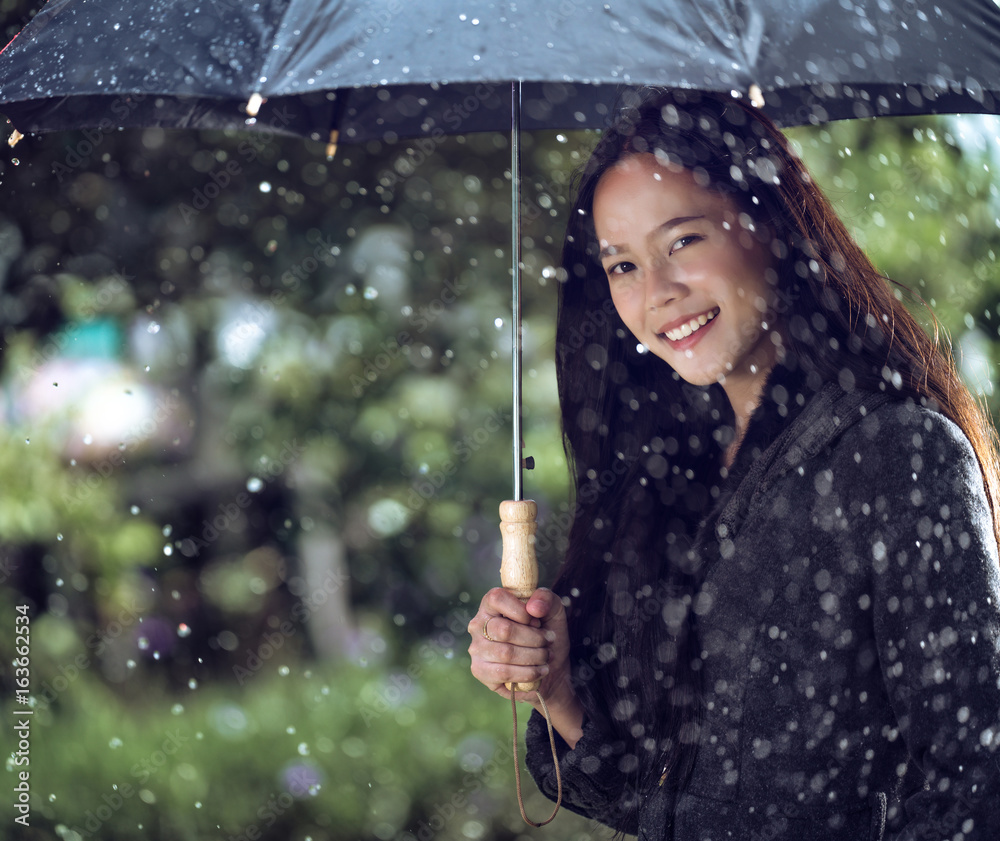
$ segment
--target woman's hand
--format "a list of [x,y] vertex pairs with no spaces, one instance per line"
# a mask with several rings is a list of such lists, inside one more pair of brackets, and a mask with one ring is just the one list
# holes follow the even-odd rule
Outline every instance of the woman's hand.
[[[557,595],[545,588],[537,589],[525,604],[504,588],[493,588],[483,597],[479,610],[467,628],[472,638],[469,650],[472,660],[471,674],[490,689],[508,700],[512,696],[505,683],[525,684],[540,681],[539,691],[546,701],[553,725],[572,747],[581,735],[583,712],[570,681],[569,641],[565,608]],[[536,692],[517,691],[516,700],[528,702],[541,711]]]

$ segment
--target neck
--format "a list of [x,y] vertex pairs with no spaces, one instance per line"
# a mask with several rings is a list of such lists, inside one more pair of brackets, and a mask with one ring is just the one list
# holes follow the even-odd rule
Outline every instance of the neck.
[[744,438],[752,416],[761,402],[765,386],[774,367],[779,361],[780,353],[760,353],[757,358],[748,362],[743,371],[736,375],[727,376],[721,384],[727,396],[734,414],[734,438],[725,451],[723,462],[727,468],[731,467]]
[[773,367],[773,363],[765,367],[757,368],[753,365],[747,376],[734,379],[727,377],[722,384],[734,414],[735,437],[733,442],[727,450],[727,461],[733,456],[744,436],[751,417],[761,401],[764,387]]
[[744,420],[737,417],[735,427],[735,433],[732,442],[727,446],[723,456],[723,464],[727,469],[732,467],[739,449],[745,436],[747,427],[749,423],[749,419]]

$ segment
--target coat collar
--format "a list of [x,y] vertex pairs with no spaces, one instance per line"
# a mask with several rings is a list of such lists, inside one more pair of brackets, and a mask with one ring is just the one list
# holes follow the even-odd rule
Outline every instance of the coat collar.
[[891,399],[887,393],[857,390],[845,391],[838,383],[818,381],[812,389],[810,379],[800,370],[791,370],[780,364],[773,370],[764,387],[761,403],[751,417],[747,432],[725,484],[725,489],[716,508],[716,531],[723,524],[728,535],[733,536],[756,498],[765,492],[784,475],[818,454],[867,414]]

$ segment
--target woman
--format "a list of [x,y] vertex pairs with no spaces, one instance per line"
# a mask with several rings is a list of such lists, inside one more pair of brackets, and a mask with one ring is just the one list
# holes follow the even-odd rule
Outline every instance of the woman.
[[[566,806],[618,830],[656,840],[1000,838],[1000,571],[997,556],[998,472],[994,432],[948,360],[922,330],[848,234],[773,124],[739,99],[652,91],[605,134],[585,169],[567,233],[557,343],[559,387],[566,443],[575,477],[576,515],[554,592],[538,589],[525,606],[500,588],[487,594],[470,626],[473,675],[507,699],[504,683],[539,680],[556,729]],[[543,792],[554,796],[555,774],[543,721],[536,713],[528,726],[528,766]],[[592,333],[594,338],[578,351],[572,337]],[[539,704],[534,693],[517,693],[518,699]]]

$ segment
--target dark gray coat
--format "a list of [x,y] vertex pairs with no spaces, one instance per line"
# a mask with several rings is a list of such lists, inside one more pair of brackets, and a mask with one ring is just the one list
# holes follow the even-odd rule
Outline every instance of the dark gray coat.
[[[643,802],[638,825],[620,826],[620,800],[630,781],[617,769],[620,757],[630,751],[589,721],[574,751],[560,744],[566,806],[642,838],[681,841],[792,841],[950,839],[998,841],[1000,833],[1000,570],[980,470],[962,431],[938,413],[885,397],[826,385],[756,459],[725,506],[708,541],[706,580],[697,604],[706,709],[692,776],[679,791],[667,784]],[[543,792],[554,798],[555,780],[547,734],[537,713],[528,726],[528,766]]]

